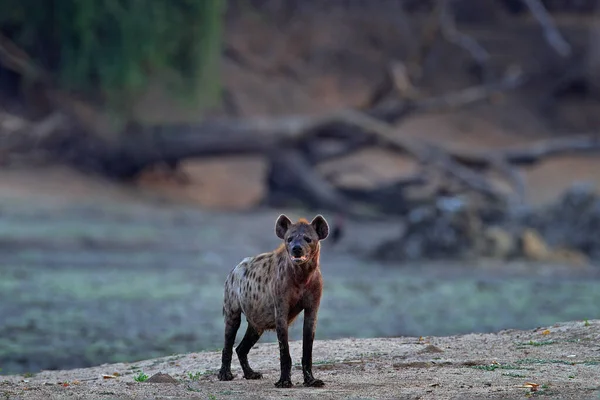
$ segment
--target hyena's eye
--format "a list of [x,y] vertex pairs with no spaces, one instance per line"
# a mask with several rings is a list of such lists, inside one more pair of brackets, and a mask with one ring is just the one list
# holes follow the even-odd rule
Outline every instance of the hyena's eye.
[[311,243],[312,239],[309,237],[308,236],[304,236],[304,240],[308,243]]
[[287,242],[290,243],[292,242],[293,238],[292,237],[288,237]]

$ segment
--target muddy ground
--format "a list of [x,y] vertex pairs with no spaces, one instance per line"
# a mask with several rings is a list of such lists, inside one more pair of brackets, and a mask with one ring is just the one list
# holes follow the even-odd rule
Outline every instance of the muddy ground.
[[[272,249],[278,243],[273,231],[274,219],[283,211],[294,217],[306,215],[299,210],[260,210],[252,212],[220,213],[207,211],[189,205],[157,201],[128,188],[88,180],[81,192],[75,176],[62,173],[64,180],[55,180],[39,171],[37,187],[23,177],[19,180],[2,179],[0,209],[0,373],[35,373],[43,369],[63,369],[91,366],[109,362],[127,362],[179,353],[219,349],[222,345],[223,320],[221,314],[222,284],[229,270],[244,256]],[[336,247],[324,242],[323,259],[324,290],[317,339],[442,335],[495,331],[507,328],[527,329],[562,321],[600,318],[600,268],[484,260],[462,265],[455,262],[431,264],[378,264],[364,257],[365,253],[400,228],[397,221],[364,224],[351,220],[346,235]],[[300,340],[301,324],[293,327],[291,337]],[[260,343],[275,342],[275,334],[266,334]],[[69,195],[64,197],[65,187],[69,187]]]
[[[0,394],[7,399],[75,398],[83,399],[127,398],[266,399],[338,399],[517,399],[529,397],[572,399],[600,399],[600,320],[564,323],[528,331],[508,330],[490,334],[472,334],[444,337],[400,337],[385,339],[344,339],[314,342],[314,375],[326,381],[323,388],[306,388],[302,386],[300,366],[301,342],[291,343],[291,352],[295,367],[291,373],[295,388],[277,389],[273,384],[278,378],[277,345],[260,343],[250,354],[250,363],[264,374],[263,379],[250,381],[241,378],[241,370],[234,357],[233,369],[235,380],[221,383],[215,376],[220,360],[220,352],[199,352],[131,363],[107,364],[94,368],[65,371],[47,371],[31,376],[11,376],[0,379]],[[149,377],[160,372],[168,374],[176,381],[172,383],[152,383],[135,381],[145,375]]]

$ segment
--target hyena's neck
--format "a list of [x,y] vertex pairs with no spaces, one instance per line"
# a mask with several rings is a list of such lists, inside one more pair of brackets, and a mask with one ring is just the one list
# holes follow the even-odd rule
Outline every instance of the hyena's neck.
[[320,244],[317,244],[317,247],[314,251],[309,259],[305,263],[299,264],[295,264],[289,261],[294,272],[294,282],[299,285],[308,285],[315,275],[319,273],[320,255]]

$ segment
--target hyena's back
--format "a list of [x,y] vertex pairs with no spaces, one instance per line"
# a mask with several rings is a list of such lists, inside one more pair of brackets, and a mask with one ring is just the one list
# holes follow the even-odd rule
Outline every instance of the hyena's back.
[[273,295],[273,275],[275,267],[272,253],[266,253],[253,257],[248,257],[244,259],[231,271],[226,280],[224,294],[224,314],[229,315],[244,314],[248,320],[257,330],[261,331],[275,328],[275,305]]

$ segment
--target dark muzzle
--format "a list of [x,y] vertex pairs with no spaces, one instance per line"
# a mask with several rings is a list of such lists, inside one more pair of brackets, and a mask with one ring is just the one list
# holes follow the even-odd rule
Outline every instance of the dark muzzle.
[[301,257],[303,254],[303,250],[301,246],[297,245],[296,245],[292,247],[291,252],[292,256],[297,257]]

